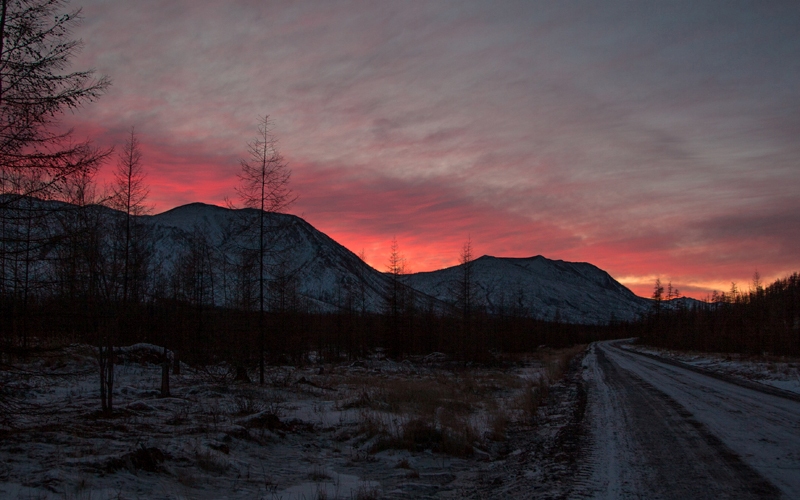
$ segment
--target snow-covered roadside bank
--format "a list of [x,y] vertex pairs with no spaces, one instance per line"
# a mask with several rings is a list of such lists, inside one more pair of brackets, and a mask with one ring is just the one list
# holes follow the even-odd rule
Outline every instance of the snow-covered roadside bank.
[[654,347],[638,344],[631,341],[616,344],[621,348],[680,362],[709,372],[751,382],[755,382],[800,395],[800,359],[780,356],[748,356],[737,354],[686,352]]
[[181,375],[171,377],[171,398],[159,398],[161,347],[141,345],[119,350],[116,373],[115,412],[113,419],[100,416],[96,364],[90,346],[74,346],[1,370],[0,404],[11,402],[8,426],[2,425],[0,444],[0,497],[80,499],[133,498],[265,498],[301,499],[322,498],[464,498],[479,490],[489,492],[509,477],[488,485],[484,479],[506,461],[538,460],[542,455],[521,450],[521,442],[552,441],[562,423],[558,417],[564,410],[553,396],[560,393],[559,353],[545,353],[493,367],[466,366],[435,356],[396,363],[385,359],[369,359],[351,363],[269,368],[267,386],[232,382],[234,371],[220,365],[203,371],[184,366]]

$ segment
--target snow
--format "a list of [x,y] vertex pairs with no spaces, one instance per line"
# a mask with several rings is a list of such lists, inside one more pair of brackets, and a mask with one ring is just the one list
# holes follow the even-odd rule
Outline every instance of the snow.
[[[602,270],[590,264],[547,259],[541,256],[524,259],[483,256],[472,263],[478,300],[492,312],[514,307],[522,314],[549,320],[559,317],[564,321],[587,324],[604,324],[612,320],[633,320],[649,309],[649,300],[636,296]],[[334,311],[346,306],[378,313],[382,308],[389,277],[360,260],[355,254],[313,227],[301,218],[292,215],[272,213],[268,217],[269,229],[277,236],[270,244],[267,270],[268,280],[281,274],[291,277],[297,292],[310,307],[324,311]],[[246,215],[257,213],[250,209],[236,210],[193,202],[153,216],[143,216],[139,219],[150,228],[153,239],[153,259],[158,271],[166,277],[198,247],[197,241],[205,240],[206,258],[213,258],[208,283],[214,283],[214,289],[207,299],[218,305],[229,305],[235,301],[237,286],[231,274],[241,250],[256,248],[254,236],[241,231]],[[433,272],[403,276],[405,283],[422,293],[417,296],[423,308],[430,305],[439,310],[446,309],[445,303],[456,301],[452,291],[460,273],[458,266]],[[104,206],[94,206],[102,218],[111,221],[122,214]],[[47,260],[36,261],[31,272],[45,276]],[[51,229],[59,227],[54,218]],[[227,279],[221,279],[227,267]],[[39,201],[45,205],[58,203]]]
[[[515,419],[516,401],[530,380],[540,380],[547,367],[535,360],[505,368],[448,368],[450,361],[441,355],[396,362],[375,357],[348,364],[301,367],[268,366],[266,386],[230,382],[225,365],[197,371],[183,364],[181,375],[171,375],[171,397],[159,398],[161,368],[157,361],[164,348],[149,343],[119,348],[115,377],[115,417],[105,419],[99,412],[98,375],[94,347],[75,344],[45,358],[13,363],[17,371],[2,371],[4,393],[21,397],[22,410],[9,413],[11,424],[3,426],[0,447],[0,498],[298,498],[367,498],[416,496],[422,494],[460,496],[459,491],[472,491],[477,472],[492,464],[503,444],[486,437],[493,428],[493,411]],[[399,411],[380,399],[398,388],[416,388],[442,396],[434,413],[447,420],[447,405],[470,405],[460,422],[475,429],[474,455],[457,458],[427,450],[413,452],[390,447],[378,452],[372,447],[385,436],[365,430],[371,421],[384,429],[379,432],[399,434],[404,424],[416,418],[412,410]],[[412,393],[400,393],[411,409],[422,402]],[[464,402],[448,389],[456,387]]]
[[686,352],[657,348],[631,343],[622,343],[619,347],[658,356],[683,363],[715,373],[747,381],[754,382],[774,387],[800,395],[800,359],[774,356],[746,356],[737,354]]
[[360,494],[364,497],[371,495],[377,497],[380,490],[378,483],[371,481],[364,481],[355,475],[340,474],[332,470],[313,471],[311,475],[316,477],[317,481],[313,482],[305,482],[282,490],[273,495],[277,498],[295,499],[342,498],[357,498]]
[[[613,343],[599,343],[594,346],[614,364],[654,389],[653,394],[661,393],[677,404],[678,414],[687,413],[676,422],[689,422],[692,427],[711,434],[739,460],[751,467],[789,498],[800,498],[800,430],[798,423],[800,402],[768,394],[730,383],[673,365],[615,348]],[[615,456],[614,446],[625,442],[614,433],[621,432],[621,436],[627,436],[636,428],[629,425],[620,426],[619,422],[627,417],[613,412],[614,404],[598,406],[611,412],[600,416],[595,430],[606,421],[619,428],[606,433],[607,439],[600,438],[598,455],[605,457]],[[608,470],[599,475],[606,479],[620,477],[617,470]],[[594,372],[597,356],[587,356],[587,367]],[[589,377],[597,384],[604,385],[604,377],[595,373]],[[602,397],[615,398],[615,393],[601,388]],[[624,483],[609,481],[609,487],[612,492],[616,486]],[[623,466],[623,471],[632,470],[632,466]],[[611,460],[615,465],[621,460]]]
[[[502,258],[483,256],[472,262],[472,272],[477,300],[491,311],[509,310],[513,308],[521,309],[523,313],[547,320],[554,320],[558,314],[562,321],[585,324],[604,324],[612,320],[633,320],[649,310],[649,300],[638,297],[599,268],[587,263],[576,263],[550,259],[540,256],[528,258]],[[464,271],[457,266],[437,271],[418,273],[407,276],[406,281],[409,286],[447,302],[455,302],[455,291]]]
[[[267,268],[268,278],[272,278],[272,273],[282,271],[295,277],[299,293],[324,310],[334,310],[341,306],[347,298],[347,294],[364,295],[355,301],[364,304],[369,311],[377,311],[382,303],[382,295],[386,285],[387,278],[363,262],[354,254],[298,217],[286,214],[270,213],[267,222],[268,226],[279,233],[275,242],[271,242]],[[165,271],[172,269],[181,255],[188,251],[192,237],[198,232],[204,235],[217,257],[226,259],[231,264],[236,262],[236,252],[243,248],[254,248],[253,235],[235,231],[243,223],[245,215],[252,210],[234,210],[194,202],[154,216],[148,216],[143,219],[153,230],[157,260],[163,263]],[[219,305],[224,305],[225,290],[217,290],[214,297]],[[219,272],[219,265],[214,271]],[[217,283],[224,281],[218,278]]]
[[[650,301],[636,296],[604,271],[588,263],[575,263],[547,259],[541,256],[524,259],[485,257],[474,260],[473,271],[478,300],[491,311],[520,306],[523,314],[551,320],[559,316],[563,321],[588,324],[604,324],[612,320],[634,320],[649,309]],[[284,214],[271,214],[270,224],[282,228],[276,250],[283,262],[274,261],[269,267],[283,267],[296,274],[299,292],[325,310],[336,309],[352,297],[357,308],[363,303],[367,310],[377,312],[382,309],[384,291],[387,286],[387,276],[367,265],[351,252],[298,217]],[[169,270],[187,249],[193,233],[198,229],[207,233],[210,245],[226,256],[229,262],[234,262],[237,249],[252,246],[253,242],[247,236],[233,234],[230,229],[241,223],[241,212],[195,202],[145,219],[154,230],[158,260],[164,262],[164,270]],[[453,267],[437,271],[402,276],[404,283],[426,295],[447,303],[456,302],[452,291],[459,278],[460,268]],[[222,297],[225,291],[215,293],[215,297]]]
[[596,498],[623,498],[623,488],[627,489],[626,494],[635,493],[636,484],[631,476],[630,442],[626,437],[625,420],[618,415],[619,402],[614,392],[604,381],[605,377],[597,362],[595,351],[596,345],[592,345],[588,354],[583,361],[583,377],[585,382],[591,385],[588,404],[587,419],[590,423],[594,448],[590,457],[592,470],[589,482],[593,487]]

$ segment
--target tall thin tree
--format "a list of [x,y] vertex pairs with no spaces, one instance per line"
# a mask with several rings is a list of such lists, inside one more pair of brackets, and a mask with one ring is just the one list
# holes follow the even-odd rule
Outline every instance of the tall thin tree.
[[271,131],[272,125],[268,114],[260,121],[256,139],[248,144],[248,157],[241,160],[240,183],[236,190],[245,207],[257,210],[248,222],[249,229],[253,231],[257,239],[258,279],[258,341],[259,363],[259,383],[264,385],[265,325],[266,257],[271,245],[272,225],[272,213],[283,211],[296,200],[289,186],[291,172],[286,161],[277,148],[277,140]]
[[658,277],[655,282],[651,298],[653,299],[653,309],[657,318],[660,314],[664,291],[664,288],[660,280],[660,277]]
[[0,318],[9,317],[13,324],[19,305],[13,296],[18,289],[15,272],[18,262],[29,270],[32,256],[41,255],[49,242],[38,238],[31,239],[31,228],[38,224],[44,213],[41,205],[30,201],[31,195],[42,198],[57,196],[68,178],[97,166],[108,152],[97,150],[88,143],[72,141],[70,131],[58,131],[59,120],[64,111],[76,109],[102,95],[110,83],[106,78],[95,79],[92,70],[72,72],[68,70],[71,61],[81,47],[81,40],[70,39],[71,31],[80,20],[80,10],[62,13],[67,2],[63,0],[0,0],[0,299],[12,298],[0,301]]
[[133,126],[119,155],[115,175],[114,195],[111,202],[112,207],[123,212],[121,247],[121,296],[123,307],[127,306],[131,293],[132,283],[140,276],[134,276],[135,271],[141,271],[134,264],[136,248],[140,243],[137,239],[139,235],[137,229],[137,217],[148,212],[148,208],[145,201],[150,192],[146,184],[140,144]]
[[474,262],[472,251],[471,236],[467,240],[463,245],[459,257],[459,267],[460,275],[457,285],[456,294],[457,306],[461,314],[462,334],[459,344],[465,356],[468,350],[476,350],[475,340],[473,335],[474,331],[472,323],[474,318],[475,299]]
[[393,238],[391,243],[389,259],[387,266],[387,273],[389,280],[384,296],[385,306],[385,313],[388,324],[386,343],[389,349],[389,355],[393,358],[399,358],[402,353],[402,319],[404,308],[405,289],[402,281],[406,271],[406,260],[400,252],[397,240]]
[[119,283],[118,298],[120,304],[117,313],[117,329],[108,329],[106,337],[106,370],[107,412],[111,413],[113,408],[114,362],[113,350],[115,342],[114,331],[124,331],[129,324],[131,299],[138,300],[146,266],[142,228],[137,218],[147,212],[149,207],[144,203],[150,191],[145,183],[145,176],[139,140],[133,127],[119,155],[114,177],[114,192],[109,205],[122,212],[122,218],[118,227],[120,236],[116,243],[118,270],[117,274]]

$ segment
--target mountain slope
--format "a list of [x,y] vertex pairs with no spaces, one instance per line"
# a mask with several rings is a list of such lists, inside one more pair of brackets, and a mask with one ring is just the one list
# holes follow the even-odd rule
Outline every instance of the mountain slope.
[[[650,308],[650,301],[637,296],[602,270],[591,264],[551,260],[541,256],[526,258],[501,258],[484,256],[473,261],[472,267],[475,300],[480,305],[486,307],[492,312],[507,312],[513,309],[542,319],[551,320],[557,317],[563,321],[586,324],[603,324],[612,319],[623,320],[633,319]],[[463,276],[463,271],[460,265],[438,271],[413,274],[407,277],[407,285],[446,302],[455,303],[457,287]]]
[[[139,218],[151,235],[153,262],[161,291],[182,299],[233,307],[253,307],[258,288],[257,232],[245,229],[247,221],[258,221],[258,212],[251,209],[235,210],[194,202],[159,214]],[[472,262],[476,303],[492,313],[514,312],[543,319],[588,324],[603,324],[612,319],[629,320],[648,310],[651,301],[636,296],[602,270],[590,264],[550,260],[540,256],[529,258],[500,258],[485,256]],[[292,215],[267,213],[270,236],[266,261],[269,298],[288,296],[297,305],[327,312],[347,307],[357,311],[380,312],[384,306],[384,295],[391,278],[369,266],[350,251],[300,218]],[[11,210],[7,207],[2,239],[5,279],[11,284],[23,272],[44,283],[50,282],[54,273],[52,256],[58,252],[60,223],[78,215],[78,207],[59,202],[25,199],[18,202],[21,219],[13,219]],[[455,291],[462,272],[458,266],[436,271],[403,276],[404,284],[418,291],[416,296],[421,307],[444,311],[457,301]],[[105,235],[102,252],[113,252],[122,213],[103,206],[87,206],[89,219],[101,221]],[[39,213],[34,238],[41,241],[33,253],[22,248],[20,242],[32,241],[30,235],[21,238],[26,214]],[[42,256],[30,265],[20,257],[28,254]]]
[[[355,309],[376,310],[380,308],[387,278],[366,264],[354,254],[297,216],[283,214],[269,213],[267,218],[272,242],[268,245],[266,273],[270,281],[289,278],[299,294],[326,310],[338,308],[349,301]],[[257,247],[257,233],[240,229],[248,217],[251,221],[258,212],[250,209],[234,210],[194,202],[144,219],[152,229],[155,240],[156,261],[163,262],[166,270],[174,269],[178,261],[199,238],[233,266],[242,250],[254,251]]]

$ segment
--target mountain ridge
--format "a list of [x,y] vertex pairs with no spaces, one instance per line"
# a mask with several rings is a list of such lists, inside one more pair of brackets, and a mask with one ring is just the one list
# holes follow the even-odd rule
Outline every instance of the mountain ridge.
[[[600,324],[616,320],[632,320],[650,309],[650,301],[638,296],[615,280],[605,271],[590,263],[554,260],[538,255],[531,257],[497,257],[485,255],[471,262],[477,304],[495,313],[513,310],[545,320],[564,320],[577,323]],[[436,271],[416,273],[408,276],[409,286],[442,300],[452,302],[456,299],[454,285],[459,282],[462,264]]]
[[[652,301],[638,296],[618,282],[605,271],[590,263],[548,259],[541,255],[526,257],[499,257],[484,255],[472,261],[475,304],[493,314],[520,314],[537,318],[587,324],[603,324],[616,320],[633,320],[650,310]],[[267,228],[275,238],[270,246],[267,258],[268,285],[283,294],[287,289],[316,310],[331,311],[350,309],[366,312],[382,312],[385,306],[385,294],[391,283],[391,276],[372,268],[351,251],[297,215],[266,212]],[[174,283],[176,272],[202,254],[205,277],[211,287],[208,300],[215,305],[235,307],[244,287],[252,287],[257,280],[251,273],[234,279],[231,274],[242,261],[244,255],[255,251],[254,234],[242,229],[244,220],[256,213],[256,209],[236,209],[194,201],[157,214],[136,216],[151,231],[152,255],[161,273]],[[415,297],[423,307],[444,311],[457,307],[456,287],[462,267],[457,265],[438,270],[421,272],[401,276],[401,282],[415,291]],[[87,208],[98,210],[109,220],[123,216],[122,212],[98,204]],[[63,202],[39,201],[45,211],[63,209]]]

